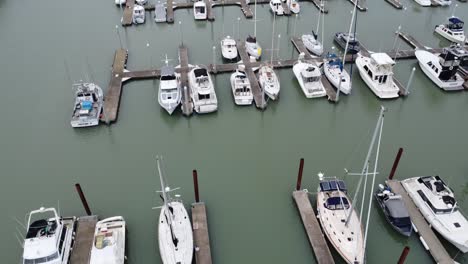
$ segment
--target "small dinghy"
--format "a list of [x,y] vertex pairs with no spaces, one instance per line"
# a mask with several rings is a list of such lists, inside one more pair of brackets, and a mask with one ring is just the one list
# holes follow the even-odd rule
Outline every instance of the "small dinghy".
[[336,32],[334,39],[337,44],[343,49],[347,48],[346,47],[346,44],[349,38],[349,40],[348,49],[345,54],[357,54],[360,50],[360,44],[358,40],[353,33],[350,34],[342,32],[338,32],[337,34]]
[[195,20],[206,20],[207,18],[207,10],[206,3],[202,0],[201,0],[194,3],[193,8],[194,16]]
[[431,6],[431,1],[429,0],[415,0],[415,2],[422,6]]
[[245,73],[238,70],[236,70],[236,72],[231,75],[230,79],[234,100],[236,105],[251,105],[253,100],[253,95],[251,89],[250,83]]
[[122,216],[117,216],[98,221],[95,228],[93,247],[92,245],[89,264],[124,264],[126,259],[125,255],[126,227],[125,221]]
[[100,116],[103,106],[103,93],[100,87],[93,83],[80,83],[72,85],[75,92],[75,102],[71,122],[71,127],[85,127],[96,126],[99,124]]
[[134,24],[141,24],[145,22],[145,11],[144,7],[136,4],[135,3],[133,11],[133,15],[132,20]]
[[407,209],[403,201],[401,196],[393,193],[391,189],[387,186],[380,184],[378,190],[376,191],[374,196],[376,200],[381,208],[387,220],[392,226],[393,228],[401,234],[408,237],[412,234],[412,223]]
[[458,43],[463,43],[466,39],[466,37],[464,33],[464,22],[460,19],[456,17],[452,17],[448,19],[448,23],[446,24],[441,24],[436,26],[434,31],[450,41]]
[[[323,66],[323,70],[326,77],[334,87],[338,89],[345,94],[349,94],[351,91],[351,86],[350,77],[346,70],[343,68],[343,64],[341,59],[336,56],[336,54],[329,54],[324,62]],[[341,81],[339,80],[341,76]]]
[[238,57],[238,53],[236,43],[236,41],[229,36],[227,36],[227,37],[221,40],[221,49],[223,58],[227,60],[233,60],[237,58]]

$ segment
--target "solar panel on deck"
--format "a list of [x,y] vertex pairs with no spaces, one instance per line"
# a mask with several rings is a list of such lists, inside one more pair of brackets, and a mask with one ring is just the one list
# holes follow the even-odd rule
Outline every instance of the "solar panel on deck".
[[339,180],[338,183],[340,190],[347,190],[346,186],[344,182],[345,181]]
[[322,191],[328,191],[330,190],[330,186],[329,182],[325,181],[323,182],[321,182],[320,185]]
[[337,185],[336,181],[332,180],[334,181],[330,181],[330,183],[329,181],[330,187],[332,190],[337,190]]

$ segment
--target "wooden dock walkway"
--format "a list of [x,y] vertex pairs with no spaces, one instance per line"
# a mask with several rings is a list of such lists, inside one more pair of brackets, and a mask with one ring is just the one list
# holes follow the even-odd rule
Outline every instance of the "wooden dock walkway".
[[411,219],[413,223],[416,227],[420,235],[428,246],[430,254],[432,255],[436,263],[441,264],[454,264],[454,261],[443,246],[435,234],[422,215],[417,207],[409,196],[404,188],[399,181],[393,180],[389,180],[385,183],[392,189],[394,193],[401,195],[408,211]]
[[403,32],[399,31],[397,33],[399,36],[401,38],[407,42],[410,45],[414,48],[417,49],[421,49],[426,50],[426,47],[423,45],[412,36]]
[[293,37],[292,36],[291,41],[299,53],[304,53],[304,58],[308,60],[312,59],[314,57],[307,49],[304,44],[302,40],[302,38],[298,37]]
[[181,80],[182,94],[181,107],[182,113],[186,116],[190,116],[193,112],[193,105],[191,97],[191,93],[189,85],[188,76],[189,69],[188,56],[188,49],[184,45],[180,45],[182,46],[179,46],[179,56],[180,70]]
[[335,264],[329,248],[320,227],[306,191],[300,190],[298,191],[293,191],[292,195],[301,216],[302,221],[308,237],[310,243],[313,249],[316,259],[319,264]]
[[193,230],[194,245],[195,251],[195,256],[196,264],[212,264],[212,263],[209,234],[208,230],[208,226],[207,217],[205,204],[203,202],[193,203],[191,209],[192,214]]
[[70,256],[70,264],[89,264],[90,257],[90,253],[92,245],[94,238],[94,233],[96,224],[98,220],[98,216],[92,215],[94,216],[83,216],[78,218],[77,223],[77,227],[75,237],[75,241],[73,245],[73,249]]
[[104,97],[104,101],[103,114],[100,120],[109,124],[116,121],[118,113],[119,108],[122,89],[123,75],[126,65],[128,54],[126,50],[122,49],[118,49],[115,53],[114,60],[112,67],[111,77],[108,89]]
[[122,18],[122,25],[125,26],[130,26],[132,25],[133,15],[133,11],[135,3],[135,0],[127,0],[125,4],[125,5]]
[[397,9],[403,9],[403,6],[399,0],[385,0],[386,2],[390,4]]

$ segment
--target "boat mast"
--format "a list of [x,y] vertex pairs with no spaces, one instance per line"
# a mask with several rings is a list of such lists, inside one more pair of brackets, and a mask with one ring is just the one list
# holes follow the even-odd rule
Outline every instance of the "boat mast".
[[257,17],[256,19],[257,11],[257,0],[255,0],[254,7],[254,37],[256,38],[256,27]]
[[168,196],[166,192],[166,188],[161,169],[160,160],[159,155],[156,159],[157,161],[157,165],[158,171],[160,178],[161,188],[162,196],[163,194],[164,206],[165,214],[169,225],[172,226],[172,217],[171,217],[169,208],[168,203]]
[[[383,118],[383,116],[385,109],[382,105],[381,108],[377,122],[376,126],[374,130],[372,138],[363,166],[360,179],[359,180],[356,191],[353,198],[350,208],[351,213],[354,208],[354,201],[356,201],[361,185],[363,177],[362,175],[366,174],[366,169],[368,165],[371,153],[376,139],[380,124]],[[353,213],[349,214],[345,224],[346,227],[348,225],[350,218],[351,214]]]
[[271,56],[270,63],[272,67],[273,64],[274,47],[274,38],[275,32],[276,16],[276,12],[272,12],[274,13],[274,17],[272,33],[271,48]]
[[[320,19],[321,13],[319,9],[319,12],[317,24],[316,32],[312,32],[314,33],[314,37],[317,39],[316,35],[317,36],[320,24]],[[320,6],[322,6],[323,0],[320,0]]]
[[[321,11],[319,12],[323,14],[321,14],[322,16],[322,27],[321,34],[322,32],[321,37],[322,47],[323,49],[324,33],[324,28],[325,30],[324,25],[325,27],[324,22],[324,17],[325,17],[323,13]],[[322,10],[326,10],[324,9],[325,3],[323,0],[321,0],[321,4]],[[317,33],[318,35],[318,32]]]

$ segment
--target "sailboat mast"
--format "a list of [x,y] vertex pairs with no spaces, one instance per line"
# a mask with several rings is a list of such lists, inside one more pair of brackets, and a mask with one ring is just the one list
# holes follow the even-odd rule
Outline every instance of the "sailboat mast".
[[254,7],[254,36],[256,39],[256,24],[257,20],[256,16],[257,12],[257,0],[255,0]]
[[[383,119],[383,114],[385,110],[385,109],[382,105],[379,115],[376,126],[374,130],[370,146],[369,147],[367,155],[363,165],[361,176],[358,183],[357,188],[352,201],[350,209],[351,213],[354,208],[354,201],[356,201],[361,185],[363,177],[362,175],[364,175],[366,171],[367,165],[369,161],[374,145],[377,135],[378,130],[382,119]],[[345,225],[347,226],[349,222],[351,214],[349,214]]]
[[[324,34],[324,29],[325,31],[324,25],[325,27],[324,22],[324,17],[325,17],[323,13],[322,14],[322,29],[321,34],[322,32],[321,37],[322,46],[323,48]],[[325,4],[326,3],[322,0],[321,3],[322,10],[326,10],[324,8]],[[318,35],[318,32],[317,33]]]
[[161,186],[164,203],[164,208],[167,220],[170,226],[171,224],[172,226],[172,219],[169,213],[169,217],[168,214],[169,212],[170,214],[168,203],[168,199],[166,191],[166,188],[162,173],[161,168],[160,159],[161,158],[157,157],[157,162],[158,174],[159,172]]
[[270,64],[273,65],[274,46],[274,38],[275,32],[276,16],[276,12],[272,12],[274,13],[274,17],[272,33],[271,44],[271,55]]
[[[318,32],[320,24],[321,13],[319,9],[318,21],[317,22],[317,26],[315,34],[318,34]],[[323,0],[320,1],[320,6],[322,6]]]

